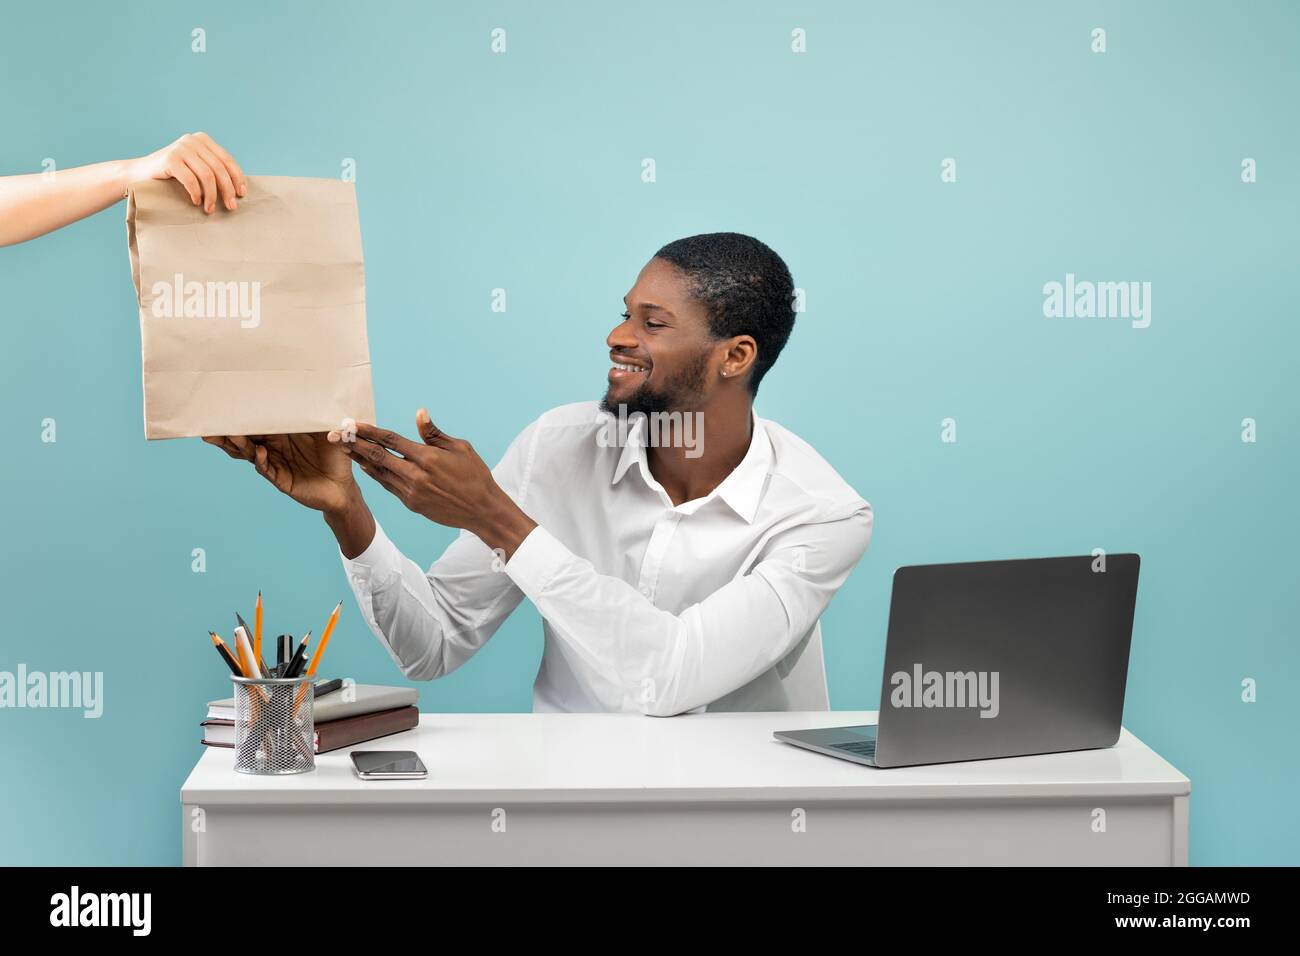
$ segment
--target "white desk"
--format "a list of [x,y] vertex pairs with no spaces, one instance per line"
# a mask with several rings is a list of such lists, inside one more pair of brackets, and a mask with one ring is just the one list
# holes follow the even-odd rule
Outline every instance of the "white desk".
[[[180,791],[185,865],[510,864],[940,864],[1187,865],[1189,780],[1125,729],[1114,749],[886,770],[853,764],[776,742],[773,730],[875,723],[876,712],[705,714],[660,718],[621,714],[424,714],[419,729],[318,757],[314,773],[269,779],[234,772],[232,750],[208,747]],[[431,772],[425,781],[362,782],[354,776],[347,753],[354,749],[406,749],[418,751]],[[1105,832],[1094,831],[1097,808],[1105,811]]]

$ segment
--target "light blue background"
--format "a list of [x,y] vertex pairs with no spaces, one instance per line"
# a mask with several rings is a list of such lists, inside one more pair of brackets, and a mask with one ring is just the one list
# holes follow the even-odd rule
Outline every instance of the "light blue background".
[[[458,11],[424,4],[154,4],[9,7],[0,40],[0,174],[141,155],[194,128],[209,131],[252,173],[336,177],[346,156],[355,159],[367,269],[369,330],[380,422],[409,432],[418,405],[492,461],[542,409],[603,393],[607,335],[638,269],[663,242],[702,230],[756,234],[785,256],[808,303],[757,407],[812,443],[876,508],[874,544],[823,620],[833,707],[876,708],[891,571],[900,564],[1133,549],[1144,558],[1124,724],[1192,779],[1192,864],[1300,863],[1300,829],[1295,826],[1297,698],[1297,296],[1300,16],[1294,4],[1086,4],[486,3]],[[121,206],[0,255],[6,445],[0,670],[103,670],[107,710],[97,722],[68,711],[0,710],[0,863],[179,863],[179,787],[197,757],[203,703],[230,690],[206,637],[266,591],[269,632],[317,630],[338,598],[348,597],[327,670],[365,682],[402,682],[352,603],[332,540],[321,521],[199,441],[144,442],[137,326]],[[527,711],[541,644],[537,614],[527,603],[477,657],[452,676],[419,688],[428,711]],[[1142,331],[1121,320],[1045,320],[1041,287],[1070,271],[1085,279],[1153,282],[1153,324]],[[434,559],[453,533],[415,517],[372,484],[367,496],[391,535],[422,562]],[[508,54],[489,53],[489,31],[507,28]],[[958,420],[958,444],[939,442],[941,418]],[[492,288],[508,289],[509,313],[489,311]],[[1090,53],[1089,32],[1106,27],[1109,52]],[[958,159],[958,183],[940,183],[942,158]],[[1241,184],[1240,161],[1258,160],[1259,183]],[[808,30],[808,53],[790,52],[791,28]],[[194,26],[207,29],[208,53],[189,52]],[[658,183],[640,182],[641,158],[657,160]],[[1245,416],[1258,420],[1258,444],[1239,440]],[[1258,703],[1240,702],[1244,677],[1259,681]],[[57,419],[57,444],[40,442],[43,418]],[[207,549],[207,573],[190,572],[194,547]]]

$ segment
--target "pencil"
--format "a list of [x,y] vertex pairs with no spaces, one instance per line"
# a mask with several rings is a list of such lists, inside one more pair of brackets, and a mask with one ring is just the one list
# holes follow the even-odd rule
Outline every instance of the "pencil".
[[[306,661],[305,652],[307,640],[312,632],[308,632],[294,657],[290,667],[286,669],[286,677],[301,677],[306,667]],[[293,714],[295,718],[310,685],[310,681],[305,681],[298,689],[296,693]],[[320,655],[320,646],[313,656],[311,664],[313,668],[318,664]],[[327,634],[334,621],[333,616],[327,624]]]
[[333,630],[337,622],[340,613],[342,600],[336,606],[329,619],[306,672],[308,677],[314,677]]
[[210,638],[215,648],[233,673],[239,676],[244,676],[244,673],[239,664],[232,655],[224,641],[214,632],[210,631]]
[[254,653],[260,662],[262,658],[263,607],[262,592],[259,590],[255,606],[254,639]]

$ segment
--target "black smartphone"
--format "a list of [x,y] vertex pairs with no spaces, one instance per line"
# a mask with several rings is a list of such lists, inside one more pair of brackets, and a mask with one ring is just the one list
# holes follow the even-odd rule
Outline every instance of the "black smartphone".
[[427,777],[427,771],[418,754],[412,751],[352,751],[350,755],[356,773],[362,780],[423,779]]

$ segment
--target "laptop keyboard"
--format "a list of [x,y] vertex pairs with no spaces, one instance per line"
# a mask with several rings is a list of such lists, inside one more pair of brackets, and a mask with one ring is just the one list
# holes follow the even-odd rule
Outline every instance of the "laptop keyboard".
[[857,741],[831,745],[831,749],[842,750],[856,755],[867,756],[874,756],[876,749],[876,740],[871,740]]

